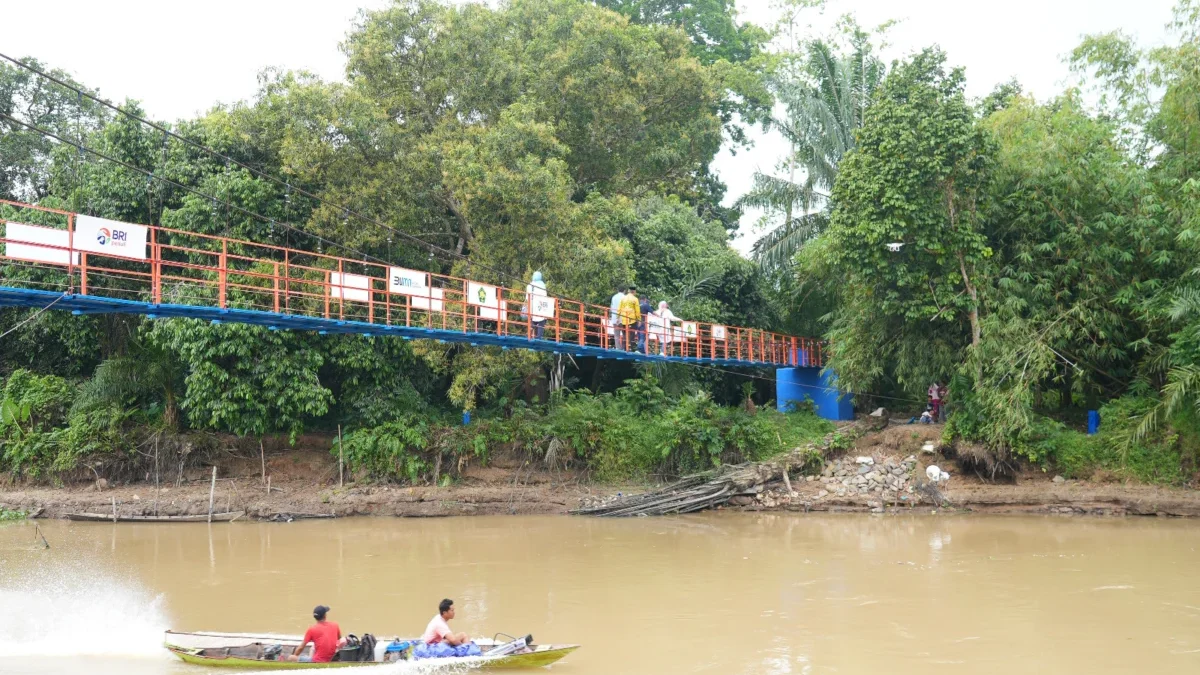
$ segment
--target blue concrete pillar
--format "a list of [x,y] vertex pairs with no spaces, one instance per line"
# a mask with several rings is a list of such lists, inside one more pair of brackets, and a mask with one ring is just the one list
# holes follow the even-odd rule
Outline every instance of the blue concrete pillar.
[[806,396],[812,399],[816,414],[825,419],[840,421],[853,419],[853,403],[851,394],[842,394],[837,390],[835,374],[830,371],[822,372],[821,368],[815,367],[777,368],[776,383],[776,395],[777,409],[783,413],[794,408],[796,403],[803,402]]

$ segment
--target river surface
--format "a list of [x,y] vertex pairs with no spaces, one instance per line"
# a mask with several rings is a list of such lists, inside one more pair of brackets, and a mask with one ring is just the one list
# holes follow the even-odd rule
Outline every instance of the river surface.
[[[418,635],[444,596],[456,600],[453,628],[474,634],[531,633],[542,642],[579,642],[585,646],[549,670],[557,675],[692,673],[731,674],[828,673],[913,674],[950,673],[1200,673],[1200,521],[963,516],[765,515],[715,513],[662,519],[602,520],[566,517],[370,518],[285,523],[179,524],[143,525],[38,521],[52,548],[34,549],[34,523],[0,524],[0,673],[199,674],[207,670],[177,662],[160,647],[163,629],[301,633],[315,604],[328,604],[344,632]],[[369,672],[419,672],[402,665]]]

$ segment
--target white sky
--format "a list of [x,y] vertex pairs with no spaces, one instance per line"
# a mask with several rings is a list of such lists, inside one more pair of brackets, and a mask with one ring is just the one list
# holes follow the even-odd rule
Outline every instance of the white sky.
[[[0,52],[17,57],[30,56],[69,72],[110,99],[137,98],[153,118],[171,120],[203,112],[217,102],[231,102],[254,95],[259,70],[269,66],[309,70],[329,80],[342,78],[344,59],[338,47],[360,7],[379,8],[388,0],[210,0],[200,4],[150,0],[0,0]],[[1163,44],[1174,0],[1016,0],[982,3],[958,0],[832,0],[823,17],[813,14],[816,32],[822,32],[834,17],[851,11],[865,28],[892,19],[901,20],[888,34],[887,61],[936,43],[948,53],[950,63],[966,67],[969,95],[985,96],[996,84],[1015,77],[1040,100],[1052,97],[1069,84],[1069,72],[1062,59],[1085,34],[1121,29],[1137,37],[1143,45]],[[735,155],[725,150],[714,165],[728,186],[730,203],[749,187],[754,170],[771,171],[787,150],[780,138],[755,133],[756,145]],[[743,18],[766,26],[775,17],[769,0],[739,0]],[[752,244],[757,213],[747,213],[736,247],[744,252]]]

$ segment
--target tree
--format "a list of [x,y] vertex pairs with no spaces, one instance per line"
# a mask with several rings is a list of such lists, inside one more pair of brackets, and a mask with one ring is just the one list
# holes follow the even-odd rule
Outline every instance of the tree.
[[[782,223],[756,241],[753,250],[754,258],[767,269],[787,267],[798,249],[822,231],[828,223],[829,196],[835,183],[841,159],[855,147],[855,137],[884,74],[884,66],[874,54],[867,35],[857,30],[852,37],[850,54],[838,55],[831,44],[821,40],[810,41],[805,47],[805,57],[799,70],[781,70],[774,87],[778,99],[784,106],[786,116],[770,118],[769,126],[780,133],[793,149],[782,165],[790,174],[786,178],[755,172],[753,189],[737,201],[740,206],[758,207],[782,216]],[[801,172],[799,181],[794,177],[797,169]]]
[[693,41],[692,53],[704,63],[709,64],[721,59],[734,63],[747,61],[759,55],[769,36],[765,30],[752,24],[738,22],[734,0],[596,0],[597,5],[621,13],[637,23],[677,26],[683,29]]
[[[0,62],[0,112],[28,124],[72,140],[88,137],[108,120],[105,111],[96,104],[25,69]],[[0,191],[0,199],[38,201],[49,194],[51,157],[55,146],[54,141],[38,132],[6,119],[0,119]],[[35,59],[26,57],[21,62],[73,85],[80,86],[66,73],[57,69],[50,69]]]
[[208,325],[192,319],[172,319],[155,322],[148,335],[151,344],[172,354],[186,366],[185,390],[182,407],[193,427],[217,429],[243,435],[285,432],[294,438],[303,431],[306,421],[324,416],[333,400],[332,394],[320,381],[318,372],[326,359],[313,344],[315,336],[240,324]]
[[963,93],[964,76],[960,69],[946,70],[944,53],[929,48],[905,62],[895,65],[880,87],[876,103],[867,109],[857,148],[842,161],[834,191],[827,252],[834,272],[846,280],[849,301],[837,310],[834,324],[831,365],[849,386],[864,389],[874,385],[881,368],[880,359],[920,359],[921,363],[897,363],[903,385],[915,390],[922,385],[913,376],[954,357],[933,358],[921,355],[912,340],[934,324],[952,355],[957,349],[956,324],[965,318],[969,325],[967,341],[977,347],[982,337],[980,323],[979,267],[992,255],[980,219],[981,201],[985,199],[992,149]]

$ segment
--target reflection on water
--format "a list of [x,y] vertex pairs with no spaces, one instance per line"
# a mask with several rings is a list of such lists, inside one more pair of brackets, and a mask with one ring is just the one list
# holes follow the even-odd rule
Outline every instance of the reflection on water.
[[[20,523],[0,527],[0,671],[27,673],[195,673],[157,647],[157,632],[167,625],[178,630],[303,632],[314,604],[325,603],[346,632],[411,635],[419,633],[443,596],[457,600],[456,628],[476,634],[532,632],[540,641],[581,642],[585,647],[552,670],[567,673],[922,673],[948,668],[958,673],[1057,673],[1200,672],[1200,523],[1188,521],[981,517],[903,517],[707,514],[667,519],[598,520],[562,517],[488,517],[453,519],[356,519],[286,523],[168,524],[41,523],[52,548],[41,552],[28,545],[33,527]],[[80,669],[85,654],[103,656]]]

